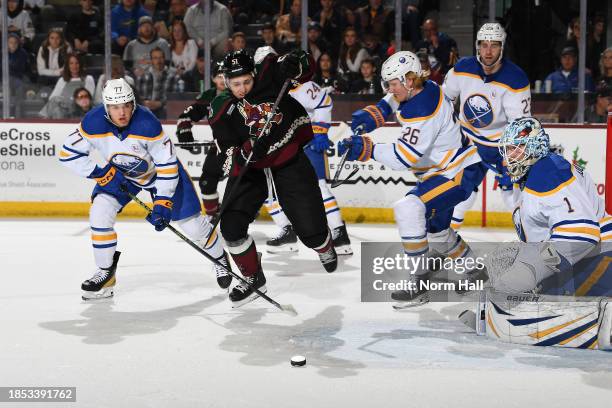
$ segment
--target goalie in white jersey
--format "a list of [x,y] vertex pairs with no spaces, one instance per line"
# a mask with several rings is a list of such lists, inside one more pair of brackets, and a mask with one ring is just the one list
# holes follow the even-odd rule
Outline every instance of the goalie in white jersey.
[[[415,257],[429,254],[431,249],[434,253],[452,258],[472,256],[470,248],[450,227],[453,207],[468,197],[482,178],[483,172],[477,150],[461,133],[453,111],[453,106],[436,83],[427,80],[428,72],[423,72],[418,57],[412,52],[403,51],[396,53],[386,60],[382,67],[383,87],[388,94],[380,101],[354,113],[351,126],[355,135],[339,144],[339,154],[349,151],[348,160],[366,161],[372,159],[396,170],[412,170],[419,180],[415,188],[394,204],[395,219],[406,254]],[[370,138],[360,134],[371,132],[382,125],[393,112],[403,127],[396,143],[373,143]],[[421,290],[393,292],[392,299],[400,301],[426,301],[427,297]],[[425,279],[428,270],[412,271],[412,280]]]
[[515,120],[506,129],[499,142],[501,155],[507,163],[508,174],[517,187],[513,190],[515,206],[513,220],[521,243],[504,244],[489,255],[488,270],[492,290],[487,290],[487,298],[475,315],[482,319],[477,325],[477,331],[482,333],[482,326],[489,337],[513,343],[580,348],[611,349],[612,312],[612,218],[605,213],[604,202],[598,195],[593,181],[583,169],[570,163],[562,157],[550,151],[549,138],[537,119],[528,117]]
[[[612,218],[606,215],[603,200],[598,196],[595,185],[590,176],[579,167],[571,164],[561,156],[549,151],[549,138],[537,119],[528,117],[515,120],[507,128],[500,141],[500,151],[507,164],[508,174],[517,187],[513,190],[515,206],[513,213],[513,219],[520,241],[528,243],[548,242],[551,250],[543,252],[544,260],[532,254],[518,254],[520,259],[524,259],[535,268],[524,267],[525,263],[515,262],[511,268],[501,274],[491,272],[492,283],[496,289],[512,292],[536,291],[559,294],[575,294],[582,281],[579,276],[570,276],[571,280],[563,280],[563,272],[568,272],[583,260],[598,255],[612,240]],[[599,285],[604,285],[603,293],[597,291],[598,295],[609,293],[611,287],[609,279],[599,280]],[[595,295],[595,292],[580,291],[578,295]],[[521,252],[528,251],[531,246],[522,246]],[[550,255],[555,259],[555,263],[550,265]]]
[[[114,294],[115,273],[120,253],[117,249],[117,235],[114,229],[117,214],[132,200],[127,192],[136,195],[143,189],[150,193],[154,203],[152,213],[146,218],[159,231],[163,230],[170,221],[174,221],[194,240],[202,243],[205,250],[226,268],[214,265],[219,285],[223,288],[228,288],[232,278],[227,272],[229,265],[221,243],[209,222],[201,214],[201,205],[189,176],[176,156],[176,152],[168,136],[164,134],[160,122],[147,108],[137,105],[131,87],[122,78],[107,81],[103,91],[103,105],[96,107],[86,114],[77,130],[68,136],[60,152],[60,162],[80,176],[94,179],[97,183],[92,193],[92,204],[90,210],[91,239],[97,270],[93,277],[82,283],[83,299],[110,297]],[[91,149],[96,150],[107,163],[100,168],[90,156]]]
[[[498,174],[497,181],[505,201],[510,206],[509,198],[512,185],[507,176],[503,177],[503,162],[498,150],[498,142],[506,125],[514,119],[531,115],[531,101],[529,79],[521,68],[503,57],[506,34],[500,23],[486,23],[478,30],[476,44],[477,55],[463,58],[448,72],[443,85],[444,94],[453,100],[459,100],[459,115],[462,132],[471,139],[477,147],[484,165]],[[454,212],[452,226],[456,229],[460,227],[463,221],[465,212],[472,206],[476,198],[476,192],[469,199],[457,206]]]

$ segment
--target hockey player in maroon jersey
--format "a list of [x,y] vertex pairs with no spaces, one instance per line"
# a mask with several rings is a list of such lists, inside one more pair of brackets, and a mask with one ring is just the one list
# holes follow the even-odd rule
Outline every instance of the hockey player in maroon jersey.
[[[266,280],[254,242],[247,230],[268,195],[267,176],[273,179],[280,202],[301,241],[317,252],[324,267],[330,273],[337,268],[337,257],[327,222],[322,198],[314,170],[303,150],[304,145],[313,138],[311,123],[305,109],[285,92],[274,113],[273,106],[287,79],[305,83],[312,76],[314,64],[308,54],[302,51],[294,51],[283,56],[269,55],[255,67],[252,57],[240,50],[227,55],[224,61],[224,73],[228,89],[212,101],[209,121],[222,158],[224,172],[230,174],[223,200],[229,200],[221,216],[221,231],[233,258],[250,285],[239,284],[229,293],[235,308],[257,297],[252,287],[264,292]],[[237,175],[244,166],[249,166],[242,178],[237,182]],[[262,131],[268,115],[272,115],[268,128]]]

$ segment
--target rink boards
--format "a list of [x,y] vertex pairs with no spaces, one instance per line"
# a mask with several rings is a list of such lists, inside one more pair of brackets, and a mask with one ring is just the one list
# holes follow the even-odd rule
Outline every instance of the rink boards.
[[[76,129],[77,122],[45,122],[25,123],[14,121],[0,122],[0,216],[8,217],[25,216],[87,216],[93,181],[78,177],[59,164],[58,155],[65,137]],[[343,174],[347,176],[355,165],[360,169],[351,181],[333,190],[348,222],[393,222],[392,204],[408,192],[417,181],[410,171],[394,171],[372,161],[365,163],[347,163]],[[606,129],[604,125],[573,126],[569,125],[547,125],[552,144],[562,146],[565,158],[582,164],[591,175],[597,186],[598,193],[603,197],[605,189]],[[510,213],[506,210],[495,185],[493,176],[489,173],[480,190],[476,204],[466,217],[466,225],[511,226]],[[199,151],[189,152],[181,149],[177,150],[178,156],[196,184],[200,175],[207,148],[203,148]],[[401,129],[394,124],[389,124],[370,134],[376,143],[393,142],[397,137]],[[208,125],[197,125],[194,129],[195,139],[204,141],[213,139]],[[330,179],[334,175],[339,158],[335,146],[329,150]],[[129,206],[123,211],[126,216],[143,216],[139,208]],[[166,134],[175,135],[176,126],[173,122],[162,125]],[[100,164],[105,163],[94,151],[94,156]],[[330,131],[331,138],[338,127],[334,127]]]

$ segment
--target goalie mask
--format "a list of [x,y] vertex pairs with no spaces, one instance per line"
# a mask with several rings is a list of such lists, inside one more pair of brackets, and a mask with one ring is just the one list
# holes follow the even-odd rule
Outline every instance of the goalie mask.
[[383,63],[381,70],[381,84],[384,91],[388,93],[389,91],[389,82],[395,79],[399,80],[410,92],[413,88],[408,88],[407,83],[407,75],[411,73],[413,74],[415,79],[425,80],[429,74],[427,71],[423,72],[419,58],[413,52],[405,51],[399,51],[394,54]]
[[530,167],[540,159],[546,156],[550,150],[550,144],[549,137],[538,120],[532,117],[526,117],[517,119],[510,123],[506,128],[499,142],[499,151],[507,165],[508,171],[512,182],[517,182],[526,175]]
[[[503,54],[506,37],[506,33],[503,27],[498,23],[485,23],[479,30],[477,34],[477,38],[475,43],[477,60],[484,67],[493,67],[501,61]],[[488,65],[483,62],[480,56],[480,43],[483,41],[496,42],[500,42],[501,46],[501,51],[499,57],[492,63]]]

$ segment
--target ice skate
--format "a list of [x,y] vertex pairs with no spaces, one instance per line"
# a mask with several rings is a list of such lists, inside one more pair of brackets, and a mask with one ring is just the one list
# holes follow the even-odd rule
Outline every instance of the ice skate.
[[228,290],[232,280],[232,275],[229,274],[228,271],[231,271],[231,265],[227,254],[224,250],[224,254],[217,260],[224,266],[222,267],[216,264],[213,265],[213,269],[216,275],[217,282],[220,288]]
[[298,252],[298,241],[297,236],[291,225],[286,225],[281,231],[278,236],[266,242],[267,246],[267,252],[272,254],[283,253]]
[[353,253],[351,246],[351,242],[346,229],[346,223],[342,223],[344,224],[334,229],[332,233],[333,237],[334,246],[337,254],[340,255],[352,255]]
[[115,274],[118,262],[121,252],[116,251],[113,256],[113,264],[108,268],[99,268],[93,276],[82,283],[81,288],[83,292],[82,297],[83,300],[94,300],[114,297],[114,287],[116,283],[116,279]]

